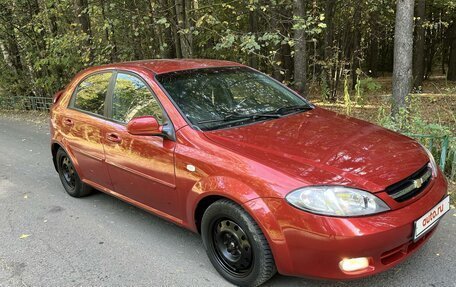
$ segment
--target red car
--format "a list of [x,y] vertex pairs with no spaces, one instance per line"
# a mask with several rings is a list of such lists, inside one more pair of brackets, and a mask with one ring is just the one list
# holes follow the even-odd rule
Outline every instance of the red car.
[[211,60],[149,60],[114,64],[90,68],[78,74],[64,90],[56,94],[51,112],[51,146],[54,163],[64,187],[72,197],[86,196],[95,189],[112,195],[200,234],[208,255],[216,270],[230,282],[243,286],[256,286],[265,282],[277,272],[288,275],[333,279],[353,279],[384,271],[406,259],[430,238],[443,214],[448,211],[447,182],[428,151],[412,139],[366,122],[316,107],[298,94],[271,78],[253,69],[234,62]]

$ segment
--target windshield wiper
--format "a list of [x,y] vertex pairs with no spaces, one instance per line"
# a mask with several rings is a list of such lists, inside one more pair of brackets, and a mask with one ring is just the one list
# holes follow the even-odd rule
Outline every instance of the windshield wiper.
[[281,116],[278,114],[262,113],[248,114],[250,115],[233,113],[228,115],[221,119],[215,119],[205,120],[197,122],[197,124],[211,123],[216,122],[235,122],[247,120],[254,120],[262,118],[278,118]]
[[307,105],[293,105],[291,106],[287,106],[279,108],[273,111],[272,113],[282,115],[303,111],[305,111],[313,109],[311,106]]

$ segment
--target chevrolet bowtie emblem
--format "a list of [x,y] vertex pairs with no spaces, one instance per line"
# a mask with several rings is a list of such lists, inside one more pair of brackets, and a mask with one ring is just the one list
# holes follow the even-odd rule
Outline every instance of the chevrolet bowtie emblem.
[[420,188],[422,186],[423,182],[423,178],[419,178],[421,179],[414,180],[413,183],[414,187],[416,188]]

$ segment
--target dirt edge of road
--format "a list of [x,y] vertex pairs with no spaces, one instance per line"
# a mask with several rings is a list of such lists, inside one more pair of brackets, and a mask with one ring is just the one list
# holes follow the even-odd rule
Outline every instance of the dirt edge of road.
[[49,118],[49,114],[48,112],[32,111],[28,111],[8,110],[0,110],[0,117],[3,117],[15,120],[21,121],[25,121],[31,123],[42,125],[47,123]]

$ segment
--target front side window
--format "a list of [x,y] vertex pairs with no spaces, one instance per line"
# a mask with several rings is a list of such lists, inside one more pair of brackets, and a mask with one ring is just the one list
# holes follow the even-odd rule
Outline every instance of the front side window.
[[306,110],[311,108],[306,101],[269,77],[265,75],[246,68],[236,67],[229,68],[214,68],[183,71],[159,75],[156,78],[192,124],[203,130],[211,130],[219,128],[245,124],[250,122],[280,117],[288,113]]
[[145,83],[137,77],[129,74],[122,73],[118,73],[117,76],[112,98],[112,119],[124,123],[128,122],[135,117],[144,116],[154,116],[160,124],[163,124],[163,112],[158,102]]
[[89,76],[80,83],[77,87],[73,106],[78,109],[89,112],[94,114],[103,115],[104,113],[105,100],[108,89],[109,84],[112,74],[111,72],[107,73],[99,73]]

